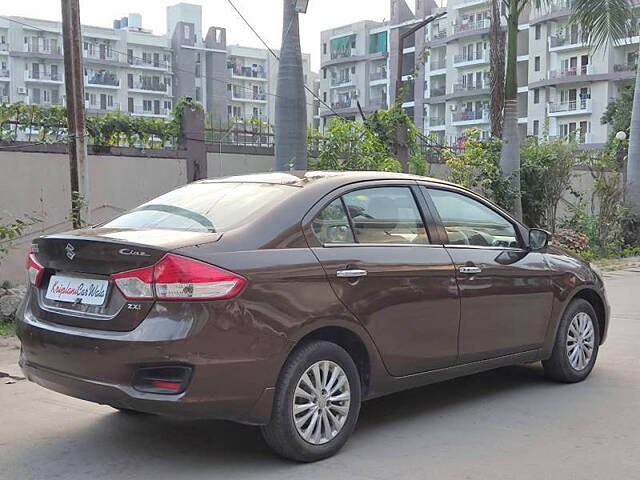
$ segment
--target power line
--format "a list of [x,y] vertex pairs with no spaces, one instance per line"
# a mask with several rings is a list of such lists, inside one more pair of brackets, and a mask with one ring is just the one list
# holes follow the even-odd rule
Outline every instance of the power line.
[[[270,48],[266,42],[255,29],[242,14],[233,3],[232,0],[227,0],[228,2],[238,14],[243,21],[247,25],[260,41],[278,61],[280,60],[278,55]],[[314,92],[306,85],[304,85],[305,90],[311,94],[315,98],[323,105],[329,109],[334,114],[344,120],[346,119],[338,113],[328,104],[324,101]],[[291,27],[291,23],[287,29],[287,34],[290,27]]]
[[[61,37],[63,35],[58,32],[54,32],[29,24],[22,22],[10,17],[0,15],[0,18],[29,28],[47,33],[56,35]],[[204,75],[198,78],[208,79],[222,83],[226,85],[228,84],[228,79],[219,77]],[[111,49],[111,51],[125,57],[140,60],[146,62],[146,58],[130,55],[127,53],[119,51],[120,50]],[[184,72],[195,76],[195,72],[188,70],[179,68],[172,65],[172,70],[178,72]],[[253,93],[253,89],[249,87],[245,87],[237,85],[234,85],[245,91]],[[278,94],[267,91],[263,93],[268,96],[281,97]],[[305,84],[305,87],[311,94],[325,105],[309,88]],[[96,42],[90,42],[86,42],[96,46],[100,44]],[[306,105],[311,106],[315,106],[311,103],[305,102]],[[269,49],[273,55],[275,53],[270,49]],[[326,106],[330,109],[332,107]]]

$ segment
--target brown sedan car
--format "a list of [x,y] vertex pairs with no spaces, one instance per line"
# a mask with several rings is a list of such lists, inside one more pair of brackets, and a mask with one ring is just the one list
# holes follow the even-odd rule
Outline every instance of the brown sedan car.
[[552,379],[573,383],[588,377],[607,331],[609,310],[600,276],[585,263],[550,245],[547,233],[523,226],[494,205],[468,190],[435,179],[379,172],[310,172],[299,175],[278,173],[207,180],[181,187],[100,226],[36,239],[26,260],[30,289],[20,313],[18,333],[22,343],[21,365],[28,379],[61,393],[126,410],[187,417],[227,419],[261,426],[267,443],[279,454],[301,461],[313,461],[336,453],[354,429],[362,401],[405,389],[507,365],[540,361]]

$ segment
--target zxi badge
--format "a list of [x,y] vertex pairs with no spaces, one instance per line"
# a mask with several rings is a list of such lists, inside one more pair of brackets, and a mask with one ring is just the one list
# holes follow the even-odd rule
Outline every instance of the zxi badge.
[[75,257],[76,256],[75,249],[69,242],[65,247],[66,255],[70,260],[73,260]]

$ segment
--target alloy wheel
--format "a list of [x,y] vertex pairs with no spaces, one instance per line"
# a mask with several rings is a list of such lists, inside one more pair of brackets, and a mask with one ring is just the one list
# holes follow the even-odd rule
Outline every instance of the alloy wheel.
[[572,318],[567,334],[566,349],[570,365],[575,371],[581,371],[587,367],[593,355],[595,346],[595,333],[593,321],[590,315],[584,312],[579,312]]

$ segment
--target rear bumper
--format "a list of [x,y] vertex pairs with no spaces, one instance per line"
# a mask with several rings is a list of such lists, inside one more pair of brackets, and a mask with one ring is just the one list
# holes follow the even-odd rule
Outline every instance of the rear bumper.
[[[275,342],[245,328],[242,333],[228,327],[229,319],[225,321],[226,330],[220,330],[218,322],[212,316],[202,320],[183,311],[183,320],[177,321],[166,315],[166,307],[160,306],[154,307],[147,318],[134,330],[129,332],[115,332],[91,330],[50,323],[38,319],[32,313],[28,306],[21,313],[17,331],[22,344],[20,364],[27,379],[44,387],[63,394],[101,404],[175,417],[222,419],[254,424],[265,424],[269,420],[275,384],[288,350],[288,344],[280,338],[279,348],[274,350],[272,343],[266,350],[264,343]],[[163,365],[187,365],[193,369],[190,382],[185,391],[179,394],[158,394],[141,392],[133,388],[133,378],[138,368]]]

